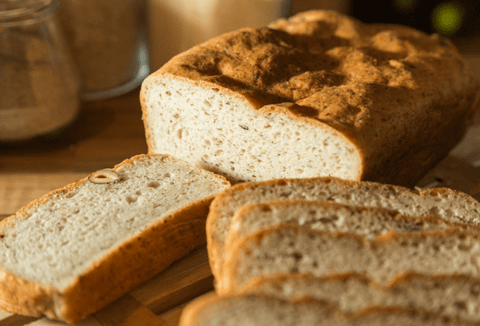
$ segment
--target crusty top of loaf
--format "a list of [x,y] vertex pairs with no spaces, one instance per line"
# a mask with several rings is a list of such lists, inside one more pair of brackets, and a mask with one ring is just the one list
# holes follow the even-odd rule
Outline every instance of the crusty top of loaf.
[[255,108],[276,112],[282,111],[312,121],[316,120],[357,136],[372,134],[371,127],[399,117],[408,117],[413,108],[426,103],[448,101],[471,95],[475,90],[473,77],[469,76],[461,57],[451,42],[436,35],[429,36],[419,31],[403,26],[380,24],[366,24],[333,11],[312,11],[297,15],[287,20],[279,20],[263,28],[246,28],[226,34],[199,45],[175,57],[158,71],[157,75],[174,75],[212,87],[218,86],[232,91],[232,95],[245,97]]

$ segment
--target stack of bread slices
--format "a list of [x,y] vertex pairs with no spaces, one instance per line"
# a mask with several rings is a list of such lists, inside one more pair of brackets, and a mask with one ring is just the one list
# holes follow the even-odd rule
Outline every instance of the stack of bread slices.
[[263,325],[271,323],[277,325],[468,325],[480,323],[480,203],[463,193],[443,188],[413,190],[401,187],[371,182],[359,182],[330,178],[315,178],[254,182],[237,185],[222,192],[213,201],[207,221],[207,240],[212,269],[216,282],[216,293],[197,299],[184,310],[181,325]]

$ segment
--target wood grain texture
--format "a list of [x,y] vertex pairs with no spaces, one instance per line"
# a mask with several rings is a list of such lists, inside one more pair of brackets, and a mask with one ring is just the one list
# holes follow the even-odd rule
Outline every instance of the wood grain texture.
[[58,137],[47,138],[29,143],[24,143],[5,145],[0,145],[0,173],[26,172],[30,173],[39,172],[51,172],[55,173],[68,172],[92,172],[105,167],[110,167],[129,157],[147,152],[143,123],[141,119],[141,108],[139,100],[139,88],[127,94],[110,100],[83,103],[78,119]]
[[206,247],[201,247],[191,253],[187,259],[183,259],[173,264],[166,270],[137,287],[130,292],[130,295],[140,302],[156,314],[161,314],[202,294],[213,289],[213,278],[208,261],[208,256]]
[[93,314],[94,319],[104,326],[115,326],[119,325],[126,326],[136,326],[140,325],[149,326],[166,325],[160,318],[147,308],[141,304],[131,296],[127,294],[118,299],[99,311]]
[[88,173],[82,172],[53,172],[35,173],[15,172],[13,173],[0,173],[0,214],[10,214],[15,212],[32,201],[54,190],[65,186],[88,175]]

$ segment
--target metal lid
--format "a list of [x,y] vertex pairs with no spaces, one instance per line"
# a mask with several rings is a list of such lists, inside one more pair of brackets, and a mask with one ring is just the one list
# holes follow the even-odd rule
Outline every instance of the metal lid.
[[0,3],[0,25],[5,26],[23,25],[25,24],[34,23],[47,18],[58,8],[58,0],[2,0]]

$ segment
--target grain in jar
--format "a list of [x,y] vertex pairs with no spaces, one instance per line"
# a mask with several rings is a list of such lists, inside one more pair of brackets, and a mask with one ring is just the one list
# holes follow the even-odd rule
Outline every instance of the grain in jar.
[[39,136],[55,133],[71,123],[77,116],[79,109],[79,95],[80,85],[78,76],[59,29],[57,18],[58,0],[10,0],[0,2],[0,144],[30,140]]

